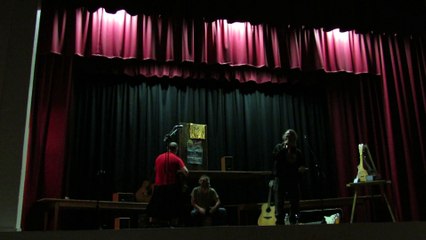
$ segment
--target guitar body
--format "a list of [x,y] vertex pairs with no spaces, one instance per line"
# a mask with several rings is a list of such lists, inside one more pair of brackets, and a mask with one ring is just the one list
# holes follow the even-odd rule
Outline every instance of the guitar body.
[[275,206],[271,206],[271,199],[272,187],[273,187],[275,183],[272,179],[269,183],[269,187],[268,202],[261,205],[261,213],[258,219],[258,225],[261,226],[275,226],[276,224],[276,213]]
[[272,206],[268,203],[263,203],[261,207],[261,213],[258,219],[258,225],[261,226],[275,226],[276,224],[276,213],[275,206]]
[[366,182],[366,179],[368,175],[367,171],[366,171],[362,165],[362,164],[358,166],[358,170],[357,177],[358,178],[360,182]]
[[178,172],[176,176],[177,182],[178,185],[181,191],[181,193],[187,193],[189,189],[189,187],[187,183],[187,178],[183,173],[179,172]]
[[142,185],[139,189],[135,194],[136,201],[141,202],[149,202],[151,198],[153,189],[153,184],[146,180],[144,181],[143,181]]

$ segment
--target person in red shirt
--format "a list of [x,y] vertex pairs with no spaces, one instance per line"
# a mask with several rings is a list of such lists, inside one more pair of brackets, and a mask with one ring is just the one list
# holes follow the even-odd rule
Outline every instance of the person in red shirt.
[[160,154],[155,161],[155,179],[153,193],[147,208],[147,213],[150,218],[151,224],[168,225],[177,225],[179,222],[183,212],[182,192],[182,188],[179,182],[179,173],[186,177],[189,173],[189,172],[183,160],[177,155],[178,145],[176,142],[170,142],[168,146],[167,152]]

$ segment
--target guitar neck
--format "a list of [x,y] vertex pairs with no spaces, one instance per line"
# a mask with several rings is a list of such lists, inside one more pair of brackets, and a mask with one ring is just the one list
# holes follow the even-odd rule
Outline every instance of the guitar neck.
[[268,200],[268,206],[270,206],[272,192],[272,188],[271,183],[269,187]]
[[359,144],[359,145],[360,163],[358,167],[358,171],[357,178],[360,180],[358,181],[365,182],[366,180],[366,178],[368,174],[366,170],[364,169],[363,164],[363,152],[364,146],[363,144]]
[[360,168],[363,168],[363,144],[359,144],[359,148],[360,162]]

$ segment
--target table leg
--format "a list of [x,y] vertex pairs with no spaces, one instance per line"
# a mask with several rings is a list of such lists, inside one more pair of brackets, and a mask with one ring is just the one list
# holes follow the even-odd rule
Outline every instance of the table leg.
[[387,205],[388,210],[391,216],[393,222],[396,222],[396,220],[392,210],[389,202],[384,191],[383,187],[381,187],[381,194],[385,201]]
[[240,225],[241,225],[241,208],[239,205],[237,208],[237,224]]
[[48,226],[49,220],[48,222],[49,218],[49,212],[50,211],[46,210],[44,212],[44,223],[43,230],[46,231],[48,230]]
[[58,230],[59,222],[59,205],[57,202],[54,206],[53,219],[53,229],[51,230]]
[[350,223],[353,223],[353,219],[356,205],[357,197],[357,189],[354,190],[354,195],[353,199],[352,208],[351,212]]

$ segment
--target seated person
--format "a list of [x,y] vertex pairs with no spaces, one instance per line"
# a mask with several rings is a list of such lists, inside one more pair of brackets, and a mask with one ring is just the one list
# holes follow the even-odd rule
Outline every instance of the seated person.
[[191,203],[194,209],[191,211],[191,215],[194,225],[222,225],[226,223],[226,219],[227,213],[225,208],[219,207],[221,202],[219,196],[215,190],[215,189],[210,186],[210,178],[206,175],[202,175],[199,179],[199,186],[195,187],[194,188],[191,193]]

